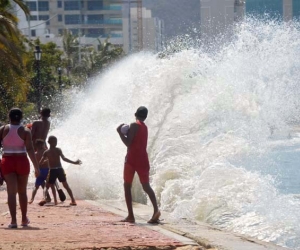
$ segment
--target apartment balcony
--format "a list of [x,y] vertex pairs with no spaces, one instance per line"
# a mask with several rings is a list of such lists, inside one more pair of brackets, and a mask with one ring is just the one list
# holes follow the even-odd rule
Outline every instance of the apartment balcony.
[[82,28],[96,28],[94,27],[103,28],[113,28],[122,29],[122,19],[118,20],[112,20],[106,19],[108,20],[83,20],[82,24]]
[[109,19],[105,19],[103,20],[83,20],[82,24],[84,25],[89,24],[93,24],[97,25],[101,24],[108,25],[110,24],[115,25],[122,25],[123,23],[122,19],[113,19],[115,20]]
[[99,24],[110,25],[110,24],[115,25],[122,25],[123,21],[122,23],[122,19],[117,19],[111,20],[113,19],[108,19],[106,20],[84,20],[83,23],[84,25],[95,24],[95,25]]
[[88,37],[101,38],[121,38],[124,36],[121,34],[99,34],[101,35],[95,34],[87,34],[84,36]]
[[111,10],[118,11],[122,11],[122,6],[105,6],[101,9],[104,10]]
[[[98,46],[99,44],[98,40],[94,38],[97,38],[95,37],[91,37],[85,36],[85,37],[81,39],[81,43],[82,45],[87,44],[93,44],[94,46]],[[123,38],[121,37],[111,37],[109,40],[109,42],[115,45],[122,45],[123,43]],[[105,37],[98,37],[100,36],[96,37],[102,42],[100,43],[104,43],[107,38]]]
[[65,22],[65,26],[70,29],[83,28],[116,28],[114,29],[122,30],[122,19],[118,20],[112,20],[106,19],[108,20],[83,20],[82,23],[78,22],[77,20],[74,22]]

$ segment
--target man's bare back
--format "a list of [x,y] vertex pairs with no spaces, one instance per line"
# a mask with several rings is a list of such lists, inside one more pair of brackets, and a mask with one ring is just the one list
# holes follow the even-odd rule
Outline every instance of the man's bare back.
[[34,143],[37,139],[41,139],[45,141],[47,137],[50,127],[50,122],[47,120],[36,120],[38,121],[34,121],[32,125],[32,138]]
[[32,132],[32,139],[35,145],[36,140],[39,139],[46,141],[47,136],[50,128],[50,123],[49,119],[51,111],[49,108],[43,108],[40,113],[41,117],[40,116],[40,120],[37,120],[32,123],[31,134]]

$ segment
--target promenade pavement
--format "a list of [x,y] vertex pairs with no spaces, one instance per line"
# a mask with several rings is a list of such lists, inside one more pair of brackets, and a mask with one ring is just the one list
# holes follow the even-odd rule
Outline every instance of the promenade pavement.
[[[44,250],[81,249],[163,249],[204,249],[193,245],[185,245],[184,240],[179,239],[175,233],[167,235],[162,232],[155,230],[156,225],[149,225],[144,221],[135,224],[120,222],[123,216],[116,214],[102,208],[101,205],[94,202],[82,200],[77,200],[77,206],[69,206],[70,200],[60,203],[56,207],[52,202],[41,207],[37,204],[41,199],[41,190],[38,191],[38,195],[33,204],[28,205],[28,216],[31,222],[28,227],[22,227],[19,225],[17,229],[10,229],[7,227],[10,222],[10,217],[6,200],[6,191],[0,191],[0,249],[6,250],[13,249],[40,249]],[[17,212],[18,223],[21,224],[20,210],[18,205]],[[28,190],[29,198],[32,190]]]
[[[0,190],[0,249],[7,250],[13,249],[17,250],[24,249],[40,250],[91,249],[95,250],[102,249],[109,249],[136,250],[138,249],[165,250],[173,249],[180,250],[283,250],[287,248],[249,238],[242,235],[238,235],[216,229],[204,223],[192,222],[185,219],[176,219],[176,222],[167,212],[162,212],[162,222],[158,225],[153,225],[147,224],[147,220],[151,217],[153,211],[151,207],[145,205],[134,203],[134,210],[136,217],[136,224],[120,222],[126,215],[126,207],[124,201],[109,201],[101,200],[95,201],[81,200],[77,200],[77,206],[69,206],[70,200],[60,203],[56,207],[52,202],[42,207],[37,204],[41,199],[41,190],[38,191],[37,197],[33,204],[28,205],[28,216],[31,222],[27,229],[20,226],[16,229],[8,229],[7,227],[10,221],[10,217],[6,200],[5,184]],[[20,225],[20,210],[18,205],[18,222]],[[30,197],[32,191],[28,189],[28,196]]]

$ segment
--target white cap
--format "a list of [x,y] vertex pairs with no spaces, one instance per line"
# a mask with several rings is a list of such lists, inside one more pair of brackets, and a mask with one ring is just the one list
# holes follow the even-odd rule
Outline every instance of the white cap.
[[125,135],[127,135],[129,129],[129,125],[125,124],[121,127],[121,133]]

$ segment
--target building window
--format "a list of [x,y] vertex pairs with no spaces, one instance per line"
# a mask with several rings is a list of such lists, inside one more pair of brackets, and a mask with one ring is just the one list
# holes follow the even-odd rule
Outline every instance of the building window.
[[40,15],[39,18],[39,20],[47,21],[46,24],[46,25],[50,25],[49,15]]
[[38,4],[38,10],[41,11],[49,11],[49,2],[47,1],[39,1]]
[[57,1],[57,8],[62,8],[62,1]]
[[[30,18],[30,21],[36,21],[37,20],[37,16],[35,15],[31,15],[33,16],[30,16],[29,20]],[[27,22],[28,21],[28,17],[26,17]]]
[[60,13],[58,16],[58,22],[62,22],[63,20],[62,15]]
[[64,29],[58,29],[58,33],[59,35],[63,35],[64,31]]
[[36,30],[31,30],[31,36],[35,37],[36,35]]
[[88,24],[99,24],[103,23],[103,15],[89,15],[87,16],[88,22],[87,20]]
[[99,37],[104,36],[104,29],[96,28],[94,29],[87,29],[86,36],[89,37]]
[[80,8],[81,3],[78,1],[65,1],[64,6],[64,10],[80,10],[81,6]]
[[100,0],[96,1],[88,1],[87,4],[87,9],[90,10],[102,10],[103,8],[103,0]]
[[79,33],[79,29],[69,29],[69,30],[73,36],[77,36]]
[[37,3],[35,2],[26,2],[26,4],[28,7],[30,11],[36,11],[37,9]]
[[79,24],[81,23],[80,16],[81,15],[65,15],[65,24]]

